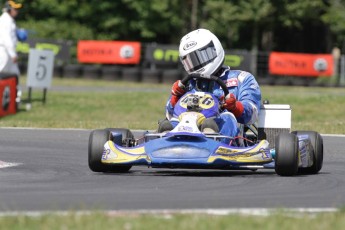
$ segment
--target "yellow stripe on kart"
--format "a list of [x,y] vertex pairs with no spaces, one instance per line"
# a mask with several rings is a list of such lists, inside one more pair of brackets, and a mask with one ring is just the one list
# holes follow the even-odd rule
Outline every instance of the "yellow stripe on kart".
[[219,155],[226,155],[226,156],[240,153],[242,152],[247,154],[256,153],[260,151],[263,147],[263,146],[267,144],[267,141],[263,140],[261,141],[260,141],[258,145],[254,148],[250,148],[242,149],[244,148],[238,149],[236,149],[229,147],[230,148],[222,146],[218,147],[218,148],[215,153]]
[[211,156],[209,157],[207,162],[209,163],[213,163],[215,161],[219,159],[227,161],[237,162],[242,163],[268,163],[272,161],[271,158],[267,159],[263,159],[258,153],[257,155],[259,156],[254,155],[254,156],[247,157],[249,156]]
[[112,141],[108,141],[109,146],[111,150],[116,156],[116,158],[112,159],[102,160],[102,163],[119,163],[117,164],[129,163],[142,159],[144,159],[149,162],[151,162],[150,161],[149,157],[145,154],[145,150],[143,146],[136,148],[130,149],[122,148],[118,146],[116,147]]
[[[123,152],[137,155],[145,154],[145,150],[144,146],[139,147],[135,148],[130,148],[132,149],[126,148],[122,148],[119,146],[117,146],[118,149]],[[110,146],[115,148],[115,146],[113,145]]]
[[267,146],[267,141],[263,140],[258,144],[258,145],[251,149],[252,148],[242,149],[236,149],[228,147],[221,146],[216,150],[215,155],[210,156],[208,160],[208,163],[213,163],[214,161],[219,159],[227,161],[233,161],[243,163],[261,163],[270,162],[272,158],[267,156],[265,150]]

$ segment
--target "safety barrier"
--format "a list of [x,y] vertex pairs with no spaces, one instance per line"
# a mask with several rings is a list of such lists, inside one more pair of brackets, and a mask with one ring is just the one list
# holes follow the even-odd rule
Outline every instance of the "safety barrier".
[[0,73],[0,117],[7,116],[5,115],[15,114],[17,111],[17,104],[16,100],[17,94],[17,89],[18,79],[17,75],[4,73]]

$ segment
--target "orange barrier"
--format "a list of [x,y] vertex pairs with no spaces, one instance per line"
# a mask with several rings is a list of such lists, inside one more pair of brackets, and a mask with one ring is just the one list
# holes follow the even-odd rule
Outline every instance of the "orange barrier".
[[328,54],[305,54],[291,53],[271,52],[269,58],[269,73],[273,75],[280,75],[303,76],[317,77],[320,76],[328,76],[328,77],[333,75],[334,64],[332,55]]
[[0,74],[0,117],[5,116],[11,114],[15,114],[17,111],[17,105],[16,101],[17,91],[17,77],[16,75],[12,75]]
[[118,41],[104,41],[86,40],[82,40],[78,42],[77,53],[77,58],[80,63],[88,63],[111,64],[139,64],[140,60],[141,44],[140,42]]

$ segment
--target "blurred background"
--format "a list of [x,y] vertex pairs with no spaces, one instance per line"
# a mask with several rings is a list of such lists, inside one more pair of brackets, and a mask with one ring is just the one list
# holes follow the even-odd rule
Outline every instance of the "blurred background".
[[[30,48],[53,49],[55,56],[54,77],[83,77],[116,80],[120,79],[138,81],[173,82],[184,74],[178,59],[178,46],[180,38],[185,34],[197,28],[206,28],[217,34],[227,52],[225,63],[235,69],[240,69],[252,72],[261,84],[302,85],[322,85],[341,86],[345,85],[345,60],[344,56],[345,50],[345,0],[213,0],[154,0],[148,1],[118,0],[22,0],[23,7],[17,20],[17,27],[26,29],[29,33],[28,39],[17,46],[21,57],[21,73],[26,73],[27,63],[26,59]],[[270,56],[272,51],[302,54],[331,54],[334,62],[325,64],[331,67],[332,74],[313,74],[297,73],[277,74],[270,71]],[[137,46],[124,52],[129,55],[134,52],[137,58],[131,62],[122,62],[129,57],[116,57],[109,61],[99,58],[100,54],[112,53],[110,46],[121,48],[124,44],[113,43],[103,44],[82,42],[91,41],[125,41],[130,46]],[[288,60],[284,60],[292,67],[302,63],[290,63],[299,59],[293,56]],[[85,59],[85,54],[89,57],[94,55],[93,59]]]

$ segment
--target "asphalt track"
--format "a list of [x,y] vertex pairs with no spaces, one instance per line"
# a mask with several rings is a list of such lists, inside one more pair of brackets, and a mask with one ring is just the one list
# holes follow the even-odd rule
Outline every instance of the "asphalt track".
[[95,173],[89,170],[87,162],[87,147],[90,130],[59,130],[37,129],[14,129],[0,128],[0,211],[5,212],[13,211],[94,210],[114,210],[207,209],[254,208],[339,208],[345,206],[345,136],[324,136],[324,164],[320,173],[316,175],[289,177],[281,177],[269,170],[260,170],[256,172],[244,171],[227,171],[205,170],[154,169],[143,167],[133,167],[129,174],[111,174]]

